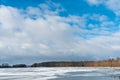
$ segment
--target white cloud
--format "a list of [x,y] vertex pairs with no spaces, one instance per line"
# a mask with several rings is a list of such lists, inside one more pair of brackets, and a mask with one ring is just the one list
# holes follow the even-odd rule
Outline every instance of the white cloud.
[[44,44],[40,44],[40,48],[43,49],[47,50],[49,47],[48,46]]
[[115,45],[117,46],[113,46],[111,47],[115,50],[120,50],[120,45]]
[[120,16],[120,1],[118,0],[109,0],[106,2],[106,6],[111,10],[117,15]]
[[120,16],[120,1],[118,0],[87,0],[85,1],[91,5],[100,5],[101,4],[105,6],[110,10],[114,12],[117,16]]
[[26,48],[30,48],[32,45],[28,43],[24,43],[26,44],[22,44],[21,48],[26,49]]
[[[69,59],[72,55],[74,59],[77,57],[87,57],[89,58],[90,56],[102,58],[107,56],[112,55],[116,56],[114,51],[117,51],[112,47],[117,46],[119,46],[119,40],[116,40],[120,37],[119,35],[105,36],[97,36],[93,38],[87,39],[83,39],[83,37],[90,36],[90,33],[99,33],[104,34],[104,32],[102,31],[93,30],[89,31],[85,29],[86,27],[88,17],[89,18],[93,20],[98,19],[103,25],[104,26],[103,22],[106,22],[105,25],[108,20],[107,16],[101,15],[96,15],[92,16],[92,17],[88,15],[78,16],[70,15],[66,17],[63,17],[59,16],[59,12],[62,10],[57,8],[54,12],[51,10],[48,5],[44,4],[41,5],[43,6],[35,7],[29,7],[25,10],[21,10],[13,7],[7,6],[3,6],[3,4],[0,8],[0,53],[3,59],[15,58],[15,56],[28,56],[32,57],[37,56],[41,58],[46,57],[46,60],[49,60],[48,57],[51,58],[51,57],[55,59],[59,57],[64,60]],[[93,26],[95,25],[91,24],[88,26],[95,27]],[[48,8],[44,10],[43,8]],[[118,34],[120,33],[115,33]],[[82,35],[85,34],[87,35]]]

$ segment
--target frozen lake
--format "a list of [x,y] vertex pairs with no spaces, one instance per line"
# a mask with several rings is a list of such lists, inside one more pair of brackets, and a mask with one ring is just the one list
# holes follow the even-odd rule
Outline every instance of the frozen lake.
[[64,67],[60,68],[62,67],[58,68],[60,67],[44,68],[45,67],[41,68],[10,68],[2,69],[1,67],[0,72],[0,80],[120,80],[119,77],[120,79],[120,69],[107,69],[91,68],[85,68],[73,67],[75,68],[69,67]]

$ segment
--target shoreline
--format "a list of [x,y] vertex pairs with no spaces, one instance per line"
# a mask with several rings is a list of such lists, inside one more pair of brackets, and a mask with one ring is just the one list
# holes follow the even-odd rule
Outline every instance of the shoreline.
[[24,68],[22,69],[27,68],[83,68],[96,69],[120,69],[120,67],[71,67],[67,66],[69,67],[13,67],[1,68],[0,69],[13,69],[22,68],[20,69]]

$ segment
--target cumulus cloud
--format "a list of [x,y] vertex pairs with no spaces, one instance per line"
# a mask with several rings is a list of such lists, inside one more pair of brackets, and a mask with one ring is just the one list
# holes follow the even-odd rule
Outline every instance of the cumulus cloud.
[[[90,25],[88,26],[92,26],[93,30],[87,30],[86,27],[88,27],[87,23],[88,19],[91,20],[95,20],[96,22],[96,17],[103,27],[104,27],[108,24],[105,24],[110,21],[108,20],[107,16],[101,15],[90,15],[74,16],[76,15],[68,15],[67,17],[59,16],[59,13],[65,9],[61,8],[59,4],[55,4],[53,5],[57,8],[55,10],[51,9],[51,3],[46,3],[48,4],[41,4],[37,7],[28,7],[28,8],[24,10],[18,9],[14,7],[1,5],[0,8],[0,51],[1,57],[0,55],[1,60],[14,60],[24,58],[25,60],[30,58],[31,60],[29,61],[34,61],[34,60],[38,61],[43,60],[72,60],[70,59],[75,60],[77,56],[77,60],[81,60],[87,57],[89,60],[91,55],[93,59],[97,59],[102,58],[109,57],[112,55],[116,56],[117,52],[119,52],[119,38],[118,32],[112,34],[108,33],[112,36],[106,36],[102,35],[102,32],[105,33],[103,29],[98,30],[94,24],[88,24]],[[87,36],[89,37],[90,36],[94,34],[100,34],[101,32],[101,36],[95,36],[88,39]],[[111,25],[113,23],[107,23],[109,24]],[[101,25],[96,25],[99,26]]]

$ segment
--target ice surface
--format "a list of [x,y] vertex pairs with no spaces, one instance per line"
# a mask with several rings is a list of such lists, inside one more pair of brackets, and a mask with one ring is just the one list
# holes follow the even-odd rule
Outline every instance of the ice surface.
[[[117,77],[118,75],[118,78],[120,74],[120,70],[118,69],[107,69],[91,68],[87,68],[73,67],[75,68],[71,67],[54,67],[48,68],[43,67],[39,68],[10,68],[2,69],[1,67],[0,72],[0,80],[59,80],[59,78],[63,78],[60,80],[68,80],[64,78],[68,77],[66,78],[71,77],[71,79],[75,77],[77,77],[77,79],[76,80],[78,79],[79,80],[79,78],[97,77],[110,77],[112,76]],[[89,80],[87,79],[82,79],[85,80]]]

